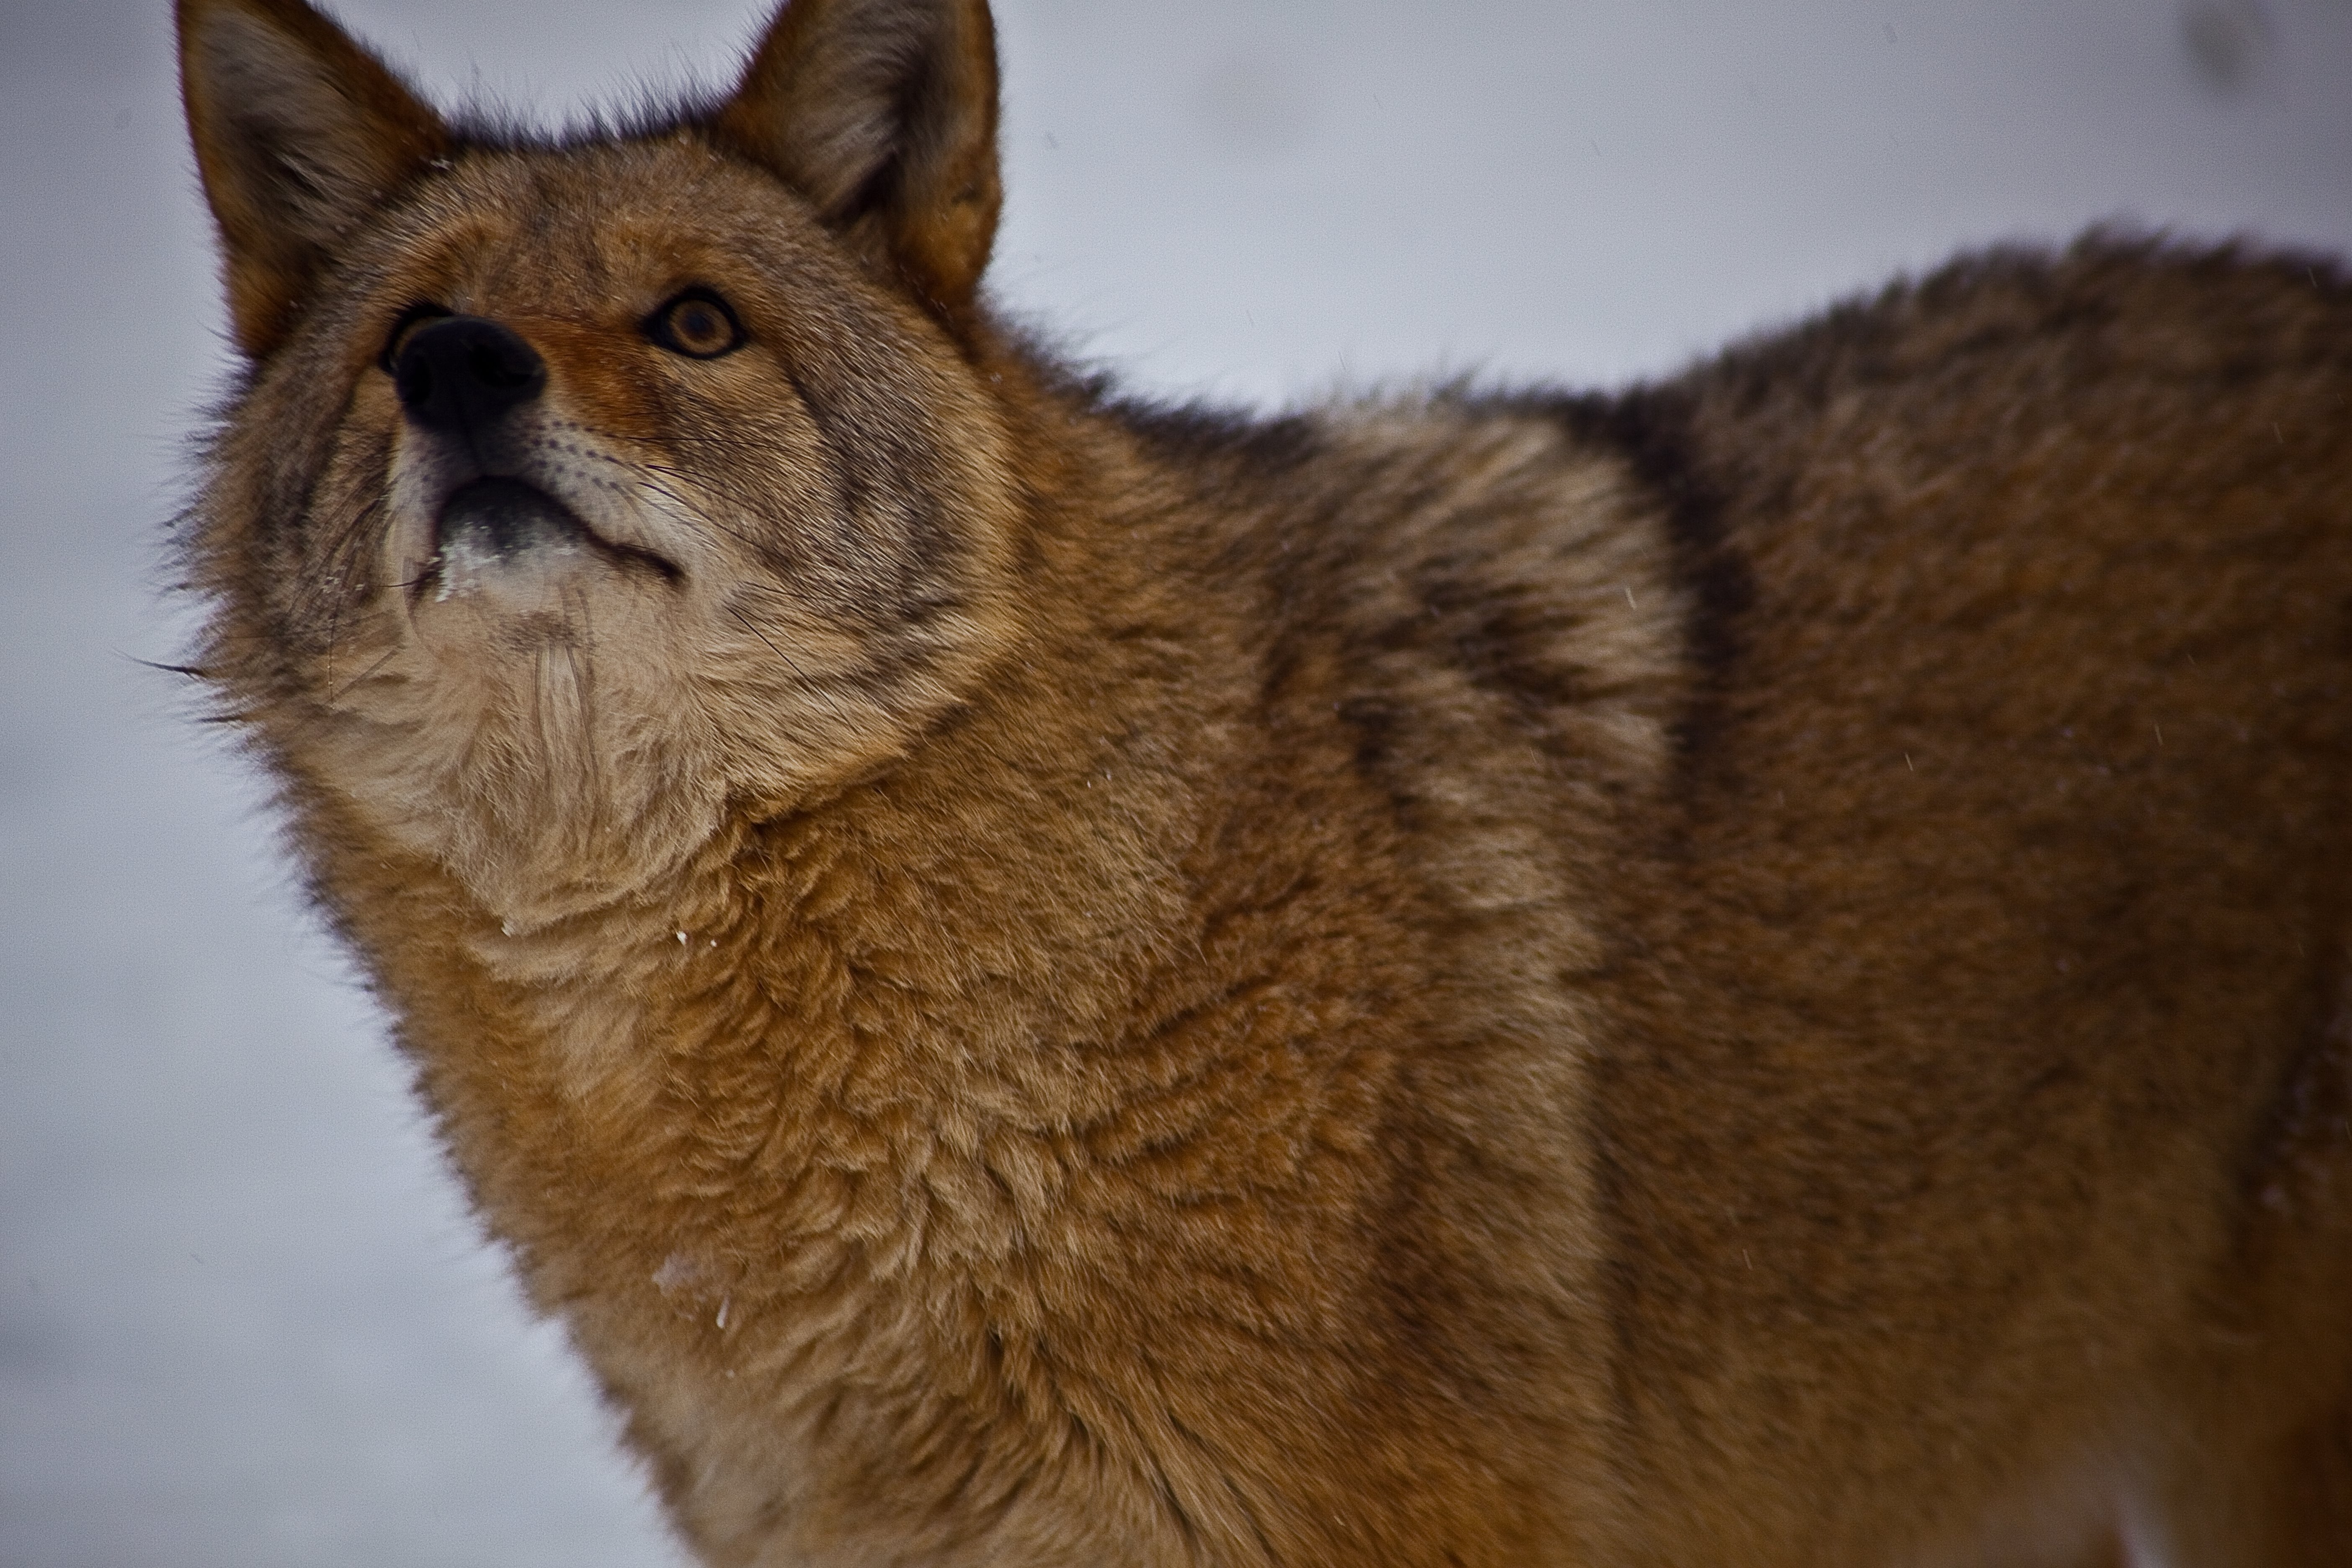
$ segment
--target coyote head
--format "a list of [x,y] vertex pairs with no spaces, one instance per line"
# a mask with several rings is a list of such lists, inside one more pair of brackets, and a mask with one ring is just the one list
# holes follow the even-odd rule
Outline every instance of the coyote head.
[[502,917],[526,925],[651,886],[708,839],[732,803],[802,800],[881,767],[953,709],[1012,637],[1021,510],[1012,426],[975,298],[998,211],[992,37],[981,0],[794,0],[760,45],[731,97],[624,130],[545,140],[447,122],[301,0],[180,0],[184,82],[202,177],[219,226],[236,340],[251,367],[215,448],[193,550],[197,581],[220,605],[206,662],[295,777],[336,779],[356,823],[442,862]]

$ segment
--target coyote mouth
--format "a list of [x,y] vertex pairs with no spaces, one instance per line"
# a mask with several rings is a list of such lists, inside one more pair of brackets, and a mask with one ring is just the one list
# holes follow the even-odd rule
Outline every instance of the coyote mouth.
[[443,552],[460,552],[506,561],[540,548],[585,545],[593,536],[584,524],[567,508],[543,491],[517,479],[487,477],[468,482],[453,492],[444,505],[437,525],[437,543]]
[[559,500],[524,480],[493,476],[469,481],[449,494],[436,525],[436,557],[444,597],[450,592],[455,578],[484,570],[517,566],[530,557],[590,551],[617,566],[649,568],[672,583],[682,575],[676,564],[649,552],[604,539]]

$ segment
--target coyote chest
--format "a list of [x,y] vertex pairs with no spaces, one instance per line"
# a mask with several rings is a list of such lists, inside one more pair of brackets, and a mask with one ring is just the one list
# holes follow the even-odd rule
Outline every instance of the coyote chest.
[[184,87],[248,379],[212,444],[189,563],[215,608],[203,663],[278,780],[311,885],[372,975],[481,1213],[624,1412],[682,1538],[709,1563],[1591,1565],[2335,1562],[2352,1535],[2352,1170],[2344,1031],[2352,293],[2331,266],[2094,237],[2063,255],[1978,257],[1661,384],[1612,395],[1443,394],[1261,420],[1121,402],[1000,321],[981,289],[999,203],[992,26],[981,0],[793,0],[728,98],[615,132],[546,142],[446,122],[301,0],[181,0]]

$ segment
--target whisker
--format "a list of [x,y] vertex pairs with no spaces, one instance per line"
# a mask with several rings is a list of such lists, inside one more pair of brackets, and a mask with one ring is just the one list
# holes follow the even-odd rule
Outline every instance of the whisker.
[[828,690],[810,680],[804,670],[734,605],[730,605],[726,608],[743,626],[766,646],[795,673],[805,688],[815,693],[845,726],[850,726],[851,721]]
[[359,685],[364,683],[394,657],[398,650],[394,648],[387,651],[373,663],[324,700],[327,706],[338,703]]

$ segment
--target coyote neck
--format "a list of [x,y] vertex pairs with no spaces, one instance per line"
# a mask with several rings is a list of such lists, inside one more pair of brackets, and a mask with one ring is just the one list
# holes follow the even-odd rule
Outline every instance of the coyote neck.
[[[516,929],[475,908],[414,961],[417,923],[395,914],[404,940],[374,942],[409,1044],[495,1216],[579,1197],[579,1213],[548,1220],[656,1255],[641,1279],[678,1255],[696,1279],[720,1279],[733,1258],[853,1241],[877,1268],[1006,1251],[1065,1199],[1059,1178],[1085,1162],[1085,1135],[1131,1090],[1106,1063],[1153,1021],[1133,1016],[1135,976],[1161,973],[1201,943],[1184,892],[1185,861],[1206,803],[1187,797],[1203,762],[1174,735],[1189,722],[1176,711],[1126,715],[1045,689],[1065,678],[1104,685],[1105,670],[1058,671],[1044,658],[1007,679],[890,774],[778,815],[742,809],[673,879],[642,897],[535,929]],[[509,1199],[482,1173],[552,1163],[580,1183],[536,1181]],[[1134,754],[1139,735],[1187,756],[1182,768]],[[437,878],[451,904],[472,902]]]

